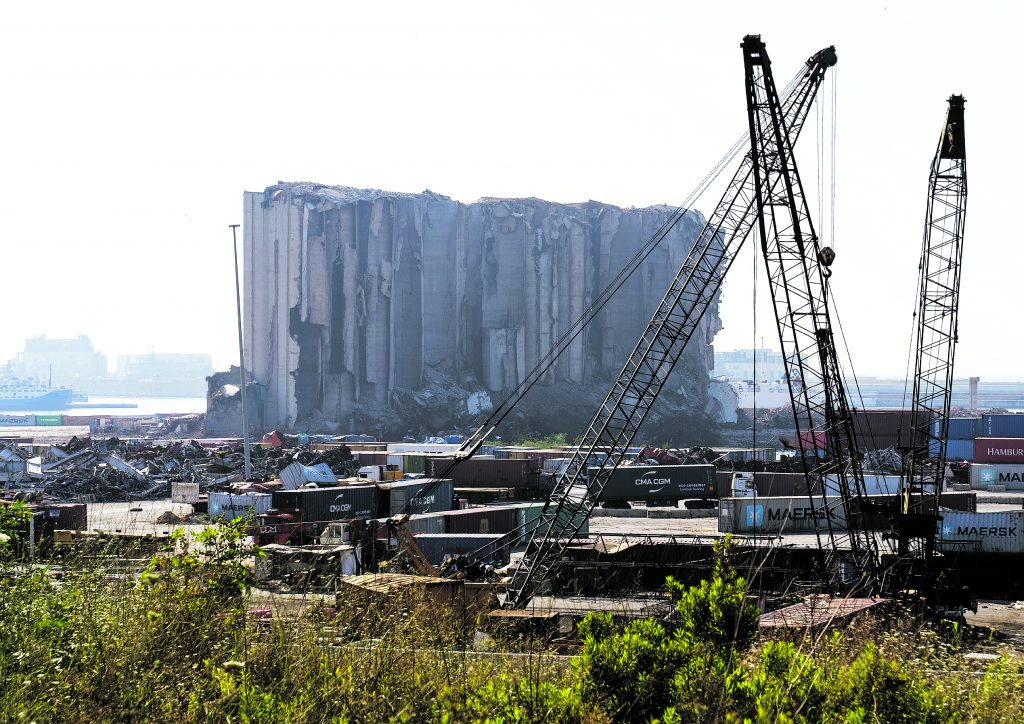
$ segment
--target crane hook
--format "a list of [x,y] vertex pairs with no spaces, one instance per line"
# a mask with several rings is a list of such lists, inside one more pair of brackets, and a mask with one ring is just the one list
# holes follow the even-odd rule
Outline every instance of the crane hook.
[[825,246],[819,250],[817,255],[820,265],[821,263],[823,276],[827,279],[831,277],[832,273],[830,268],[835,259],[836,255],[834,251],[831,247]]

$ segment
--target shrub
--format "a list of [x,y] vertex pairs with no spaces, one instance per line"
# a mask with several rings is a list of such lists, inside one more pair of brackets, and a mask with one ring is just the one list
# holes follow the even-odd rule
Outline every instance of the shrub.
[[679,630],[692,641],[738,649],[745,649],[754,641],[758,628],[758,608],[746,601],[746,581],[735,572],[728,559],[728,542],[722,544],[716,543],[713,575],[696,586],[687,587],[670,577],[666,583],[671,598],[675,603]]

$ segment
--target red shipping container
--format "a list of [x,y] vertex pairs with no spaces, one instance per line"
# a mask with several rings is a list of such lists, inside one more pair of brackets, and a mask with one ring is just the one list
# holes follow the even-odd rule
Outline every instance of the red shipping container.
[[826,436],[824,432],[810,432],[806,431],[800,433],[801,448],[807,450],[823,450],[826,446]]
[[360,466],[381,465],[387,465],[388,452],[358,452],[354,454]]
[[974,442],[974,462],[989,463],[1011,463],[1024,464],[1024,438],[976,438]]

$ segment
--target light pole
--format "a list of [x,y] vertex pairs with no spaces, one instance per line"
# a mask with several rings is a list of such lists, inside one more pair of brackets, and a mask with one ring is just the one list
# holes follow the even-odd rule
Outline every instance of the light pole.
[[239,272],[238,267],[237,232],[238,224],[229,225],[232,230],[234,253],[234,264],[236,297],[239,356],[241,371],[241,395],[244,465],[245,480],[250,480],[252,473],[247,408],[246,381],[242,323],[242,310],[241,306]]

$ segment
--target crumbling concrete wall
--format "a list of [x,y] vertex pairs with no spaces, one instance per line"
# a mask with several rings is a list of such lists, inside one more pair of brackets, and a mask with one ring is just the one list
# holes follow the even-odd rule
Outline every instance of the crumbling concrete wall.
[[[468,205],[431,192],[409,194],[285,182],[244,196],[245,343],[254,376],[266,388],[262,416],[265,427],[319,426],[343,432],[367,431],[367,421],[378,420],[414,397],[426,411],[435,403],[447,412],[436,428],[457,417],[453,404],[470,418],[488,397],[495,399],[513,388],[673,211],[667,207],[624,209],[596,202],[561,204],[535,199],[483,199]],[[699,232],[703,219],[695,213],[686,216],[544,378],[544,384],[594,389],[604,389],[622,365]],[[703,320],[670,384],[691,411],[704,411],[708,398],[707,371],[713,367],[711,340],[720,326],[716,303]]]

